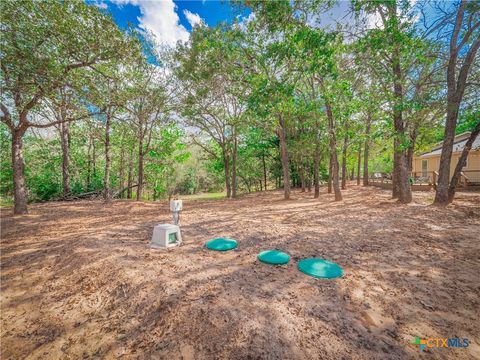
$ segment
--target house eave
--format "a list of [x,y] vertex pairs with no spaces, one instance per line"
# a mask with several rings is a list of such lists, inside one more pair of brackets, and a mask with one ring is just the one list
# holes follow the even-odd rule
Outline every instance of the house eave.
[[[441,156],[441,153],[437,154],[432,154],[426,153],[428,154],[423,154],[415,156],[414,155],[414,159],[428,158],[439,157]],[[476,153],[480,154],[480,148],[478,149],[471,149],[469,153],[470,156],[472,153]],[[461,151],[454,151],[453,150],[452,155],[457,154],[461,154],[463,150]]]

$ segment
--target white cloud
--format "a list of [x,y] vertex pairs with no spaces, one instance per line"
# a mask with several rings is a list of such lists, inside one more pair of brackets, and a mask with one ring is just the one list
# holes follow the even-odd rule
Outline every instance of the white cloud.
[[190,12],[189,10],[184,10],[183,12],[188,21],[192,27],[192,28],[196,25],[202,24],[204,23],[202,19],[198,14]]
[[240,29],[245,31],[246,30],[248,25],[251,21],[255,20],[256,16],[254,12],[252,12],[246,17],[238,15],[237,15],[236,19],[238,22],[236,25],[236,27],[240,28]]
[[99,8],[103,9],[107,9],[108,7],[108,5],[102,0],[95,0],[94,2],[93,0],[93,5]]
[[138,3],[138,1],[136,0],[110,0],[111,2],[120,7],[121,7],[129,3],[134,4],[132,5],[137,5]]
[[185,27],[181,23],[180,25],[179,17],[176,11],[176,6],[172,0],[163,0],[159,1],[145,0],[110,0],[117,5],[121,6],[128,4],[134,5],[140,8],[141,15],[138,19],[139,23],[139,28],[151,32],[155,36],[157,41],[162,44],[173,46],[179,41],[187,41],[189,37],[189,33]]
[[378,12],[374,12],[366,15],[366,20],[367,28],[370,29],[375,29],[375,28],[379,29],[383,28],[383,24],[382,19],[379,13]]

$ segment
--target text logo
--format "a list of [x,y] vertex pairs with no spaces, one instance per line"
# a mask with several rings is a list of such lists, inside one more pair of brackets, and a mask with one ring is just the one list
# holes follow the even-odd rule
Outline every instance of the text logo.
[[420,351],[424,350],[426,348],[465,348],[469,346],[469,340],[466,338],[431,338],[423,339],[418,337],[414,337],[416,338],[410,343],[417,347],[418,347]]

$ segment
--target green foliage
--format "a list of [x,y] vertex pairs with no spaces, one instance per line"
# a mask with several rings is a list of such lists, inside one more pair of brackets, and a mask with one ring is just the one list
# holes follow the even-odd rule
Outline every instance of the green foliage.
[[0,194],[2,198],[7,197],[11,197],[13,194],[13,183],[12,181],[13,173],[11,161],[11,136],[9,131],[7,127],[4,123],[0,123]]
[[480,110],[478,109],[469,109],[463,113],[459,118],[459,122],[456,128],[456,133],[457,135],[465,132],[469,132],[473,130],[480,120]]
[[85,73],[84,69],[100,63],[103,68],[112,63],[117,63],[136,47],[135,40],[121,32],[113,20],[101,12],[97,7],[88,5],[81,1],[14,1],[8,0],[1,2],[2,23],[0,47],[2,56],[2,100],[16,98],[15,105],[17,111],[38,107],[38,100],[50,95],[63,84],[69,83],[81,85]]
[[[43,139],[31,136],[27,136],[24,143],[29,144],[25,153],[25,161],[27,165],[26,170],[26,176],[29,193],[29,197],[31,201],[45,201],[54,199],[60,196],[62,190],[61,179],[61,174],[59,170],[61,166],[61,162],[59,145],[59,141],[55,139],[44,141]],[[45,151],[47,149],[50,151]]]
[[[395,151],[423,151],[442,139],[446,96],[441,52],[445,44],[431,38],[422,37],[417,31],[414,1],[380,1],[352,0],[352,8],[359,19],[375,15],[381,19],[379,26],[367,26],[345,40],[346,31],[321,26],[322,14],[333,6],[334,1],[250,1],[242,3],[256,15],[248,22],[221,23],[214,27],[196,26],[187,42],[172,49],[160,49],[149,34],[131,29],[122,32],[107,13],[81,1],[6,1],[0,3],[2,15],[0,50],[2,65],[2,123],[0,129],[0,192],[3,203],[12,197],[12,135],[20,131],[24,141],[25,172],[30,202],[62,198],[63,194],[62,163],[63,157],[58,122],[69,120],[68,151],[71,196],[102,191],[108,161],[110,165],[109,187],[123,197],[131,196],[140,180],[143,165],[143,199],[162,199],[178,194],[192,195],[202,192],[220,192],[236,181],[236,191],[246,192],[281,186],[283,179],[282,165],[289,171],[296,184],[303,175],[311,184],[316,164],[320,181],[328,181],[329,154],[346,154],[345,165],[356,170],[359,152],[369,145],[369,171],[392,171],[393,139],[399,141]],[[471,130],[478,121],[477,90],[471,90],[469,104],[461,108],[456,134]],[[289,165],[280,162],[280,141],[286,145]],[[402,113],[402,130],[394,126],[393,112]],[[393,75],[393,64],[400,69],[400,80]],[[400,97],[394,91],[394,80],[402,88]],[[472,12],[479,6],[469,2],[468,7]]]
[[148,156],[146,168],[147,172],[147,178],[149,182],[154,184],[154,199],[157,199],[172,195],[179,192],[179,185],[182,181],[183,174],[179,170],[179,166],[190,158],[191,154],[186,150],[186,144],[181,140],[184,136],[184,132],[174,125],[172,124],[160,129],[158,136],[152,144]]

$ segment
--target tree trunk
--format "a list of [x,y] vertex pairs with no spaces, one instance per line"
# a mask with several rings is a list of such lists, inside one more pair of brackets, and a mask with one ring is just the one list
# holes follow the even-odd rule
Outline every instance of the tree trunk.
[[110,124],[111,120],[110,118],[110,114],[107,114],[106,118],[105,129],[105,162],[104,185],[103,197],[106,202],[111,201],[110,184]]
[[236,134],[234,136],[233,152],[232,157],[232,198],[236,198],[237,194],[237,146],[238,146]]
[[[307,186],[308,193],[309,192],[311,192],[311,187],[312,183],[311,178],[311,172],[310,170],[307,174],[306,182]],[[310,169],[311,171],[311,168]]]
[[139,130],[138,145],[138,184],[136,196],[136,201],[141,201],[142,197],[143,190],[144,166],[144,141],[143,122],[140,122]]
[[330,105],[329,101],[325,101],[328,122],[329,136],[330,137],[329,144],[331,156],[331,179],[334,192],[335,196],[335,201],[342,201],[342,196],[339,181],[339,165],[337,156],[336,147],[335,129],[333,113]]
[[127,197],[128,199],[132,199],[133,177],[133,163],[134,151],[134,147],[132,146],[130,154],[129,161],[128,175],[127,184],[128,188],[127,193]]
[[460,102],[450,98],[452,96],[449,91],[449,99],[447,100],[447,118],[445,126],[444,137],[442,148],[436,192],[434,203],[440,205],[445,205],[449,203],[449,198],[448,194],[450,175],[450,166],[453,148],[455,134],[455,130],[458,116],[459,103]]
[[262,153],[262,158],[263,174],[264,186],[264,190],[267,191],[267,171],[266,167],[265,154]]
[[369,171],[368,167],[369,159],[369,149],[371,125],[371,118],[368,114],[367,119],[365,136],[364,149],[363,171],[363,186],[368,186],[369,184]]
[[345,134],[344,140],[342,154],[342,176],[341,187],[344,191],[346,189],[347,171],[347,163],[346,165],[347,159],[348,137],[347,134],[346,136]]
[[332,158],[333,157],[329,156],[329,164],[328,181],[327,192],[330,193],[332,193]]
[[92,163],[93,179],[96,179],[97,172],[96,161],[96,152],[95,139],[93,139],[92,142]]
[[[249,182],[243,177],[240,178],[242,179],[244,183],[247,188],[248,193],[251,193],[251,186],[250,182]],[[261,181],[260,179],[260,183],[261,185]],[[257,185],[254,186],[257,187]]]
[[331,153],[332,168],[331,166],[332,173],[331,177],[332,181],[332,186],[334,191],[335,197],[335,201],[339,201],[343,200],[340,188],[339,175],[339,165],[337,156],[336,151],[335,151]]
[[320,155],[320,144],[318,139],[317,139],[315,148],[314,159],[314,165],[313,169],[314,175],[313,173],[314,187],[314,198],[318,198],[320,193],[319,176]]
[[401,163],[400,156],[401,158],[400,149],[400,142],[398,138],[396,133],[394,136],[394,144],[393,148],[394,154],[393,164],[392,181],[392,198],[395,199],[399,199],[400,197],[400,189],[399,185],[400,179],[400,161]]
[[[412,197],[410,184],[408,180],[408,169],[406,155],[403,149],[401,140],[405,134],[405,128],[403,120],[403,94],[402,75],[399,49],[395,48],[392,55],[392,69],[394,76],[394,93],[393,116],[395,133],[394,140],[394,161],[395,183],[394,190],[395,192],[395,185],[398,189],[398,197],[400,202],[405,204],[412,202]],[[397,195],[394,191],[393,195]]]
[[60,133],[62,153],[62,169],[63,191],[63,197],[67,198],[71,196],[71,187],[69,163],[70,138],[69,129],[69,122],[64,122],[59,125],[60,129]]
[[449,189],[448,188],[449,204],[453,201],[455,195],[455,191],[459,181],[462,170],[466,163],[467,158],[473,144],[477,137],[480,132],[480,120],[474,129],[471,133],[469,138],[467,141],[460,157],[455,168],[454,173],[450,182]]
[[360,143],[359,146],[358,154],[357,165],[357,176],[356,181],[357,179],[357,185],[360,185],[360,180],[361,164],[361,160],[362,148]]
[[305,172],[303,164],[301,164],[298,169],[298,172],[300,180],[301,188],[301,192],[305,192],[306,191],[306,187]]
[[[157,185],[158,184],[157,180],[155,180],[153,190],[153,197],[154,201],[158,200],[158,196]],[[169,201],[170,203],[170,198]]]
[[[120,158],[119,181],[119,188],[122,189],[125,187],[124,181],[125,177],[125,143],[122,135],[121,143]],[[119,196],[120,198],[124,198],[123,191]]]
[[284,193],[284,199],[289,201],[290,197],[290,168],[286,142],[286,137],[285,124],[283,119],[280,115],[279,120],[279,125],[277,128],[277,135],[279,138],[281,158],[282,165],[283,171]]
[[395,185],[398,191],[398,197],[400,202],[405,204],[410,203],[412,199],[411,188],[409,181],[408,166],[405,152],[401,150],[397,150],[399,153],[397,158],[397,162],[395,168],[395,178],[396,180]]
[[23,139],[24,131],[18,130],[12,130],[12,155],[13,177],[14,199],[14,215],[27,214],[27,197],[26,184],[24,170],[25,167],[23,155]]
[[[463,38],[459,39],[459,34],[464,24],[465,8],[469,2],[461,0],[456,16],[455,25],[450,40],[450,54],[447,69],[447,111],[445,128],[440,161],[439,173],[434,204],[441,205],[445,205],[449,203],[449,189],[450,165],[457,121],[459,109],[464,93],[471,65],[474,63],[476,54],[480,46],[480,37],[473,31],[465,31]],[[466,53],[463,60],[457,78],[458,56],[461,52]],[[464,49],[468,46],[468,50]]]
[[136,201],[141,201],[142,199],[144,183],[144,156],[142,151],[138,155],[138,176],[137,174],[138,180],[138,184],[136,196]]
[[225,184],[226,188],[227,198],[231,198],[231,192],[230,173],[230,166],[229,159],[226,148],[224,145],[223,154],[224,167],[225,177]]

